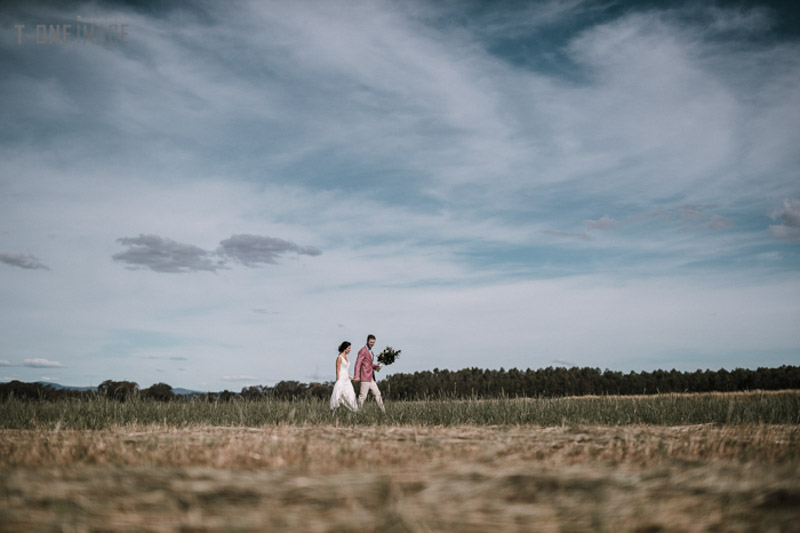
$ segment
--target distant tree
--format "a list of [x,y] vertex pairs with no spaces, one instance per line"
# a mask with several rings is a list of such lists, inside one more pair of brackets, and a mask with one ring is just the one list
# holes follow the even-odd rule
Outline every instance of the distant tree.
[[333,385],[329,383],[322,384],[318,383],[311,383],[308,387],[305,392],[306,396],[310,398],[315,398],[324,400],[330,398],[333,389]]
[[21,382],[17,380],[10,381],[12,382],[0,384],[0,398],[5,399],[14,398],[28,400],[45,400],[46,392],[40,384],[28,383]]
[[263,386],[250,386],[248,387],[244,387],[239,395],[244,399],[249,400],[257,400],[262,399],[266,396],[267,392]]
[[272,389],[272,394],[275,398],[287,400],[292,400],[297,399],[303,396],[308,386],[297,381],[280,381]]
[[191,397],[191,401],[202,401],[206,402],[211,403],[219,401],[219,395],[214,392],[208,392],[208,393],[196,395]]
[[[731,372],[724,369],[688,372],[656,370],[652,372],[630,372],[626,374],[606,369],[603,373],[597,368],[581,368],[547,367],[523,372],[514,368],[494,370],[469,368],[453,371],[435,368],[431,371],[392,374],[383,380],[381,387],[385,397],[397,400],[518,397],[556,397],[568,395],[603,394],[614,395],[650,394],[673,392],[691,392],[800,389],[800,367],[785,365],[777,368],[737,369]],[[135,382],[106,380],[99,385],[96,392],[58,389],[46,384],[14,381],[0,384],[0,402],[15,398],[36,401],[55,401],[65,398],[98,396],[124,401],[140,396],[162,400],[183,400],[183,396],[174,394],[171,386],[161,382],[140,392]],[[291,400],[308,398],[327,399],[331,395],[332,383],[301,383],[297,381],[281,381],[273,387],[263,386],[244,387],[240,394],[226,390],[222,392],[197,395],[186,400],[214,402],[264,398]]]
[[140,393],[141,397],[161,401],[168,401],[176,399],[176,396],[171,386],[165,383],[157,383],[148,388],[141,391]]
[[131,400],[138,394],[139,388],[137,383],[126,381],[118,381],[106,380],[99,385],[97,390],[99,394],[108,398],[123,402]]
[[237,397],[236,393],[226,390],[222,391],[224,392],[219,393],[218,397],[219,401],[228,402],[232,401]]

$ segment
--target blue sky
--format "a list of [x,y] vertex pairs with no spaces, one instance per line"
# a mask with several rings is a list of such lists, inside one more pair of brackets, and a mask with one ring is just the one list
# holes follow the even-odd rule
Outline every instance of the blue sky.
[[[343,339],[359,347],[368,333],[404,352],[390,373],[433,369],[588,366],[625,371],[800,365],[800,35],[797,12],[776,3],[720,2],[706,8],[684,2],[319,2],[170,3],[12,3],[3,8],[0,38],[0,380],[48,380],[71,385],[96,385],[106,379],[137,381],[143,387],[159,382],[199,390],[238,390],[247,385],[333,380],[336,348]],[[125,44],[76,40],[74,25],[117,31],[125,24]],[[70,25],[70,42],[50,42],[36,26]]]

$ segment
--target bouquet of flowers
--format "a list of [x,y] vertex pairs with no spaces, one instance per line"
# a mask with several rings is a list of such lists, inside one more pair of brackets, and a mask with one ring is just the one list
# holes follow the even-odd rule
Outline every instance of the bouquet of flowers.
[[393,364],[398,357],[402,350],[395,350],[390,347],[387,347],[378,355],[377,360],[380,364],[385,365],[389,365]]

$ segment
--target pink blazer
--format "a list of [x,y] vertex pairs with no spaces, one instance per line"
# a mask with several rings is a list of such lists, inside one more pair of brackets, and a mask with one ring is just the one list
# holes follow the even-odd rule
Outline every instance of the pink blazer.
[[373,372],[376,366],[372,361],[372,356],[367,346],[363,346],[358,353],[357,359],[355,364],[354,375],[356,381],[369,382],[374,380]]

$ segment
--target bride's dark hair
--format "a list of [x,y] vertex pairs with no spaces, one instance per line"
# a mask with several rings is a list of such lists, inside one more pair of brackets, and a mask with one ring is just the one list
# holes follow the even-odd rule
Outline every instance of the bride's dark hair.
[[346,341],[345,341],[341,343],[338,349],[339,353],[341,353],[345,351],[351,344],[350,342]]

